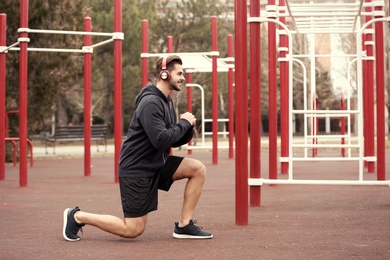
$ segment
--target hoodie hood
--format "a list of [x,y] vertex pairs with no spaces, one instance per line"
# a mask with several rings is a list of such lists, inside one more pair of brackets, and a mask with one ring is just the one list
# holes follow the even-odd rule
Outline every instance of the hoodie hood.
[[170,99],[170,97],[166,97],[163,93],[163,92],[158,89],[155,85],[151,84],[147,84],[141,91],[137,96],[135,100],[135,105],[138,106],[143,97],[144,97],[148,95],[154,95],[158,96],[164,100],[165,102],[169,103]]

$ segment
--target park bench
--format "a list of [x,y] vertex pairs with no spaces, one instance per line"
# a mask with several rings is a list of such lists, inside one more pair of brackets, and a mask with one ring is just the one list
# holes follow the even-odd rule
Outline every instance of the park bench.
[[[62,143],[69,142],[84,141],[84,125],[72,125],[70,126],[56,126],[55,131],[53,135],[48,135],[44,138],[46,154],[48,153],[48,146],[53,146],[53,154],[55,154],[55,145],[57,142]],[[96,141],[97,149],[99,153],[99,145],[105,145],[105,152],[107,152],[107,135],[108,125],[104,124],[99,124],[97,125],[91,125],[91,141]]]

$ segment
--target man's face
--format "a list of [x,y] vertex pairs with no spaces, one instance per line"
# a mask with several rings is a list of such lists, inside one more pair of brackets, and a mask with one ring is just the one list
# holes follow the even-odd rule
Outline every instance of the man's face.
[[183,66],[179,64],[175,64],[174,69],[170,72],[171,76],[169,83],[171,86],[172,90],[180,91],[182,87],[182,85],[185,81],[184,73],[182,67]]

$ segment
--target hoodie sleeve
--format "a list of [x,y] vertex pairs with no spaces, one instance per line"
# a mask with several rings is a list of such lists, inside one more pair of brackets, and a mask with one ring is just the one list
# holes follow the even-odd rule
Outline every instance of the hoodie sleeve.
[[142,108],[140,115],[138,119],[142,125],[150,141],[155,148],[159,150],[165,150],[171,148],[173,144],[177,143],[180,140],[186,135],[187,131],[191,130],[192,128],[191,124],[186,120],[181,120],[174,126],[169,128],[167,127],[164,115],[164,109],[159,101],[153,98],[143,98],[140,104]]
[[[187,130],[187,131],[183,137],[178,141],[172,144],[172,147],[178,147],[188,143],[193,137],[194,132],[193,130],[193,126],[191,126],[191,128]],[[187,122],[189,122],[185,120],[186,119],[181,119],[184,120]]]

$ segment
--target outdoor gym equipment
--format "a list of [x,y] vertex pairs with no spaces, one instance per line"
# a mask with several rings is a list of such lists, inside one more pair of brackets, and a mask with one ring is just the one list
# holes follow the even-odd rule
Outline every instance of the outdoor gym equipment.
[[[6,46],[6,14],[0,14],[0,85],[2,85],[0,96],[0,122],[5,122],[5,87],[6,53],[10,50],[14,50],[19,51],[20,55],[19,80],[19,138],[20,146],[19,181],[21,187],[27,187],[27,109],[28,99],[27,95],[28,87],[28,69],[27,60],[29,51],[62,52],[75,52],[84,54],[84,118],[91,118],[90,112],[91,110],[90,98],[91,84],[91,56],[94,48],[110,42],[114,42],[114,129],[115,145],[114,176],[115,182],[119,182],[118,171],[118,166],[120,151],[122,140],[122,41],[124,37],[122,31],[122,0],[114,0],[114,33],[99,33],[91,32],[91,18],[85,18],[84,23],[85,32],[29,29],[28,24],[28,13],[29,9],[28,0],[20,0],[20,28],[18,29],[19,37],[16,43]],[[84,36],[84,47],[80,50],[73,50],[53,48],[29,48],[28,44],[30,40],[27,35],[31,33],[68,34]],[[85,131],[84,142],[84,175],[89,176],[91,172],[91,144],[90,121],[84,120],[84,127]],[[4,124],[0,124],[0,154],[5,156],[5,133]],[[112,38],[94,45],[91,45],[91,36],[107,36]],[[0,158],[0,180],[5,180],[5,158]]]

